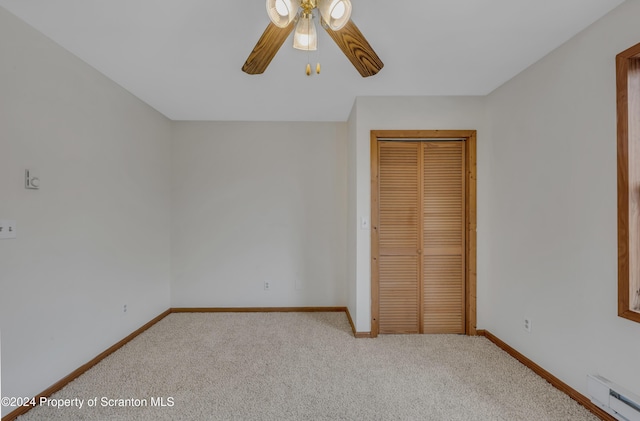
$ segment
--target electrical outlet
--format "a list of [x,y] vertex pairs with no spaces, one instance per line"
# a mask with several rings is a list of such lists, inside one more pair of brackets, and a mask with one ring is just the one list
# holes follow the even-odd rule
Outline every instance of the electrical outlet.
[[270,281],[264,281],[264,289],[265,291],[269,291],[270,289],[271,284]]
[[533,332],[532,331],[532,321],[530,318],[526,318],[525,317],[523,326],[525,330],[529,333]]
[[123,307],[123,313],[126,313],[127,311],[127,304],[124,304]]
[[15,220],[0,220],[0,239],[12,239],[17,237],[17,228]]

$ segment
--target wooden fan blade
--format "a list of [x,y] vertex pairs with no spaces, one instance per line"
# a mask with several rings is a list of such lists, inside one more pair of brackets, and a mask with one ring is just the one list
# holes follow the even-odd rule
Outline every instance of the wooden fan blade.
[[351,62],[360,74],[364,77],[375,75],[382,69],[384,65],[364,36],[352,20],[351,20],[340,30],[334,31],[328,27],[323,20],[322,25],[334,41]]
[[280,28],[271,22],[269,24],[253,49],[242,68],[243,71],[249,74],[262,74],[266,69],[286,39],[293,30],[295,21],[284,28]]

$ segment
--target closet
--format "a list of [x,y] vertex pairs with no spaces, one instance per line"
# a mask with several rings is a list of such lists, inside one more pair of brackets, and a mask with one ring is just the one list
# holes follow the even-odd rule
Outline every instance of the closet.
[[375,273],[377,308],[377,319],[373,319],[380,333],[465,333],[466,225],[466,151],[464,139],[402,141],[388,140],[374,142],[377,162],[376,185],[372,205],[372,219],[375,223],[372,252],[375,263]]

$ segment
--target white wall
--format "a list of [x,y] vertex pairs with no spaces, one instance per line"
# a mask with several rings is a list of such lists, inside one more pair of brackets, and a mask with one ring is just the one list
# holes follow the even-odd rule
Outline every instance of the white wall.
[[[228,123],[180,122],[173,125],[172,162],[173,167],[172,254],[172,307],[346,306],[346,175],[346,123]],[[271,283],[271,290],[265,291],[262,284],[268,279]]]
[[[5,396],[31,396],[44,390],[169,307],[169,224],[170,124],[168,120],[100,74],[4,10],[0,9],[0,219],[17,219],[18,237],[14,240],[0,240],[0,328],[2,332],[2,391]],[[41,190],[25,190],[24,173],[26,168],[39,171]],[[121,309],[125,303],[129,306],[126,315]],[[4,416],[11,408],[2,408]]]
[[[477,130],[478,194],[478,301],[480,306],[485,293],[481,289],[486,280],[486,253],[488,253],[486,229],[488,214],[488,187],[487,180],[489,140],[483,133],[485,121],[484,97],[362,97],[357,99],[356,111],[351,116],[350,124],[357,126],[355,132],[350,131],[349,141],[350,165],[355,165],[356,188],[355,197],[350,195],[350,206],[355,199],[355,215],[356,221],[350,220],[348,224],[350,231],[355,232],[356,244],[350,243],[349,256],[356,256],[355,280],[352,272],[348,281],[350,290],[355,288],[357,297],[354,308],[349,307],[358,332],[369,332],[371,327],[370,262],[371,233],[369,229],[360,229],[359,218],[364,217],[370,218],[370,130],[414,129],[437,130],[453,129],[466,130]],[[482,321],[482,313],[479,309],[478,322]]]
[[[631,0],[487,97],[369,97],[356,100],[348,123],[171,123],[104,77],[0,8],[0,219],[18,220],[18,239],[0,241],[0,326],[2,333],[2,391],[7,397],[38,393],[170,306],[348,306],[359,331],[370,331],[370,230],[360,230],[358,218],[370,216],[370,131],[386,129],[474,129],[478,131],[478,323],[581,392],[586,373],[599,373],[633,390],[640,390],[640,325],[617,317],[615,94],[614,55],[640,41],[640,2]],[[23,189],[24,168],[37,169],[43,181],[39,192]],[[533,333],[527,334],[521,326],[524,316],[533,319]],[[271,291],[263,291],[263,281],[271,281]]]
[[357,290],[356,286],[357,272],[357,231],[358,227],[357,222],[357,165],[356,143],[357,133],[357,101],[355,101],[351,111],[347,125],[347,134],[348,138],[347,151],[347,219],[346,223],[347,235],[346,254],[347,252],[347,306],[350,314],[354,320],[357,315]]
[[[490,95],[488,105],[492,144],[490,215],[491,277],[484,280],[489,291],[482,306],[490,309],[483,319],[483,326],[577,390],[586,395],[585,378],[588,373],[598,373],[636,392],[640,389],[640,324],[617,317],[617,239],[615,55],[640,41],[640,1],[628,1]],[[532,318],[532,334],[526,333],[522,326],[524,316]]]

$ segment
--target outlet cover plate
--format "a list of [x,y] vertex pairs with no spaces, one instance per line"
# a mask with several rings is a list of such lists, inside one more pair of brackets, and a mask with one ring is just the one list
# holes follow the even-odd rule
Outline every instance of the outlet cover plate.
[[13,239],[17,237],[17,226],[15,220],[0,220],[0,239]]

